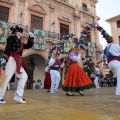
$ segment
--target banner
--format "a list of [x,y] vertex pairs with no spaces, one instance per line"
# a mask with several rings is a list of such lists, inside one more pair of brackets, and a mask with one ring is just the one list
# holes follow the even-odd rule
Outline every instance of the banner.
[[0,42],[6,42],[7,36],[7,35],[8,29],[7,31],[8,27],[8,23],[0,21]]
[[46,36],[45,32],[41,30],[36,30],[35,28],[34,33],[35,37],[34,38],[35,42],[34,40],[34,48],[37,49],[45,50],[46,48]]
[[72,41],[73,43],[72,38],[68,38],[67,40],[64,40],[64,52],[69,52],[71,45]]
[[88,56],[95,56],[95,47],[94,43],[88,42]]

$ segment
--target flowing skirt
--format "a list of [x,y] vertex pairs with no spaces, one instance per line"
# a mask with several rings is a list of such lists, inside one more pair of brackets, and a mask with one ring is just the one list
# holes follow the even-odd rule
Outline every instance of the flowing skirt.
[[48,89],[48,91],[51,87],[51,78],[50,73],[47,72],[45,77],[44,84],[44,89]]
[[76,92],[81,91],[86,89],[90,89],[90,88],[94,87],[94,84],[92,84],[92,81],[84,71],[78,64],[79,63],[73,63],[69,66],[68,71],[66,75],[63,87],[64,92],[65,91],[75,91]]

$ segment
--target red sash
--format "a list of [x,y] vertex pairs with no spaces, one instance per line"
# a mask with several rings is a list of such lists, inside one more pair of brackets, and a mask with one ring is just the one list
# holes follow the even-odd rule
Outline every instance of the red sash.
[[22,57],[18,54],[16,53],[19,53],[22,49],[23,51],[23,43],[21,41],[21,45],[18,51],[14,52],[13,52],[9,55],[11,56],[15,59],[17,68],[16,67],[16,72],[19,74],[21,74],[20,69],[22,66],[22,62],[23,64],[23,65],[27,70],[28,68],[27,63],[25,59],[25,58]]
[[108,58],[107,61],[109,63],[114,60],[116,60],[120,62],[120,58],[116,57],[112,58]]

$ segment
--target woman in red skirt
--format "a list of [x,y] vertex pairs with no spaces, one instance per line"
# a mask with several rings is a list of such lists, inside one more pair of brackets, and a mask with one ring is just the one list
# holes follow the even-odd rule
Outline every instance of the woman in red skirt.
[[64,91],[66,91],[66,95],[73,96],[72,91],[77,92],[81,95],[83,96],[83,95],[82,91],[86,89],[90,89],[90,88],[94,87],[94,84],[92,84],[92,81],[84,71],[79,65],[78,62],[79,64],[81,54],[80,53],[81,49],[78,53],[78,48],[76,47],[74,47],[69,54],[69,59],[70,65],[67,72],[64,83],[63,88]]

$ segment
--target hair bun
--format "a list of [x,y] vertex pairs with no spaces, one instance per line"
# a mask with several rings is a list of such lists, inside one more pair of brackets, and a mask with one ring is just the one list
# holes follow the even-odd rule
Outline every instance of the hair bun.
[[12,31],[14,30],[13,26],[9,29]]

